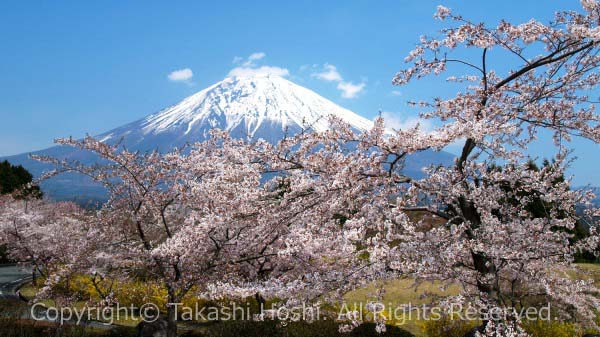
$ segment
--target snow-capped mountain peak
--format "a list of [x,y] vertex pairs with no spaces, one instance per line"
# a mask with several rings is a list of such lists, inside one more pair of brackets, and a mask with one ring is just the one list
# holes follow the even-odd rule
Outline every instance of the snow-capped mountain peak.
[[[220,128],[239,135],[266,137],[281,136],[281,132],[291,132],[310,127],[318,131],[328,129],[328,115],[337,116],[359,130],[364,130],[373,126],[371,121],[343,108],[311,91],[281,77],[265,75],[246,77],[229,77],[185,99],[179,103],[138,121],[137,127],[147,136],[169,133],[181,136],[206,136],[206,132],[213,128]],[[113,132],[111,138],[118,135]]]
[[371,121],[337,105],[312,91],[281,77],[269,75],[246,77],[229,77],[201,91],[186,98],[179,103],[132,123],[98,136],[103,141],[112,142],[123,139],[126,147],[140,149],[168,149],[185,143],[206,139],[210,130],[216,128],[229,131],[234,137],[262,138],[271,141],[277,141],[287,133],[292,134],[308,128],[319,131],[327,130],[329,115],[334,115],[348,123],[358,130],[367,130],[373,125]]

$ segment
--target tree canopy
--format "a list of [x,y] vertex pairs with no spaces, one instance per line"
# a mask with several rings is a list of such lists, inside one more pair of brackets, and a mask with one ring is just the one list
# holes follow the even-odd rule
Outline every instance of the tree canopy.
[[5,159],[3,162],[0,162],[0,194],[8,194],[17,193],[17,197],[23,198],[28,197],[41,198],[42,193],[39,187],[33,183],[33,175],[25,169],[22,165],[13,165]]

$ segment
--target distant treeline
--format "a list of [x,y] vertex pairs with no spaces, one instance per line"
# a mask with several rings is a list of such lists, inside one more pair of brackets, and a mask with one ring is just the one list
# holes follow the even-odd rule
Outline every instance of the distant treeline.
[[31,173],[27,171],[24,167],[20,165],[16,166],[6,161],[0,162],[0,194],[6,194],[17,193],[16,198],[34,197],[39,198],[43,195],[39,187],[33,183],[33,177]]

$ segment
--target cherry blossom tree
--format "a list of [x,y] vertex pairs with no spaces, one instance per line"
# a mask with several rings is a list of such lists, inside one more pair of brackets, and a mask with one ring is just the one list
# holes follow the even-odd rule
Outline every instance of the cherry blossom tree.
[[46,277],[68,260],[68,253],[80,238],[79,233],[84,213],[75,204],[67,202],[54,203],[44,200],[33,199],[29,200],[21,198],[15,199],[10,196],[3,196],[0,202],[0,243],[6,245],[10,259],[32,269],[33,282],[35,283],[37,274]]
[[[48,297],[65,276],[78,273],[90,275],[102,287],[102,280],[143,278],[157,282],[167,290],[167,303],[177,304],[192,290],[198,295],[217,299],[226,298],[231,299],[255,296],[259,299],[274,298],[313,299],[336,288],[345,278],[339,275],[352,269],[358,256],[350,254],[357,249],[351,239],[339,236],[339,231],[330,228],[338,226],[338,220],[330,213],[329,229],[321,221],[309,222],[310,217],[319,214],[307,212],[315,207],[319,212],[332,213],[320,197],[315,202],[303,205],[311,192],[301,189],[292,191],[288,188],[306,177],[275,175],[271,180],[265,177],[284,170],[292,170],[293,162],[276,156],[279,148],[262,141],[251,143],[232,139],[225,133],[215,130],[210,140],[192,145],[186,149],[169,153],[132,153],[117,145],[111,146],[89,137],[82,140],[58,139],[59,144],[73,146],[93,152],[102,160],[102,164],[89,166],[48,158],[36,158],[57,164],[58,170],[48,176],[62,172],[79,172],[107,186],[110,198],[96,214],[90,215],[80,229],[77,247],[69,251],[71,259],[60,273],[55,273],[48,283],[45,293]],[[170,337],[177,334],[175,305],[166,308]],[[117,300],[105,288],[103,302]],[[303,185],[316,188],[307,181]]]
[[[497,306],[515,305],[528,293],[540,294],[574,307],[588,320],[594,317],[592,309],[598,305],[596,299],[588,293],[595,290],[589,282],[571,280],[562,273],[573,268],[572,255],[581,250],[594,250],[599,241],[596,233],[584,241],[569,246],[570,232],[578,220],[574,207],[589,202],[589,195],[568,190],[568,181],[554,184],[568,166],[569,140],[573,137],[583,137],[597,143],[600,139],[599,116],[594,112],[597,101],[589,96],[598,85],[598,22],[600,15],[600,5],[594,1],[582,1],[584,12],[559,12],[549,25],[533,20],[518,26],[502,21],[495,27],[473,23],[440,6],[436,14],[437,18],[451,21],[455,26],[444,29],[441,38],[422,38],[420,44],[405,60],[413,65],[398,73],[393,82],[398,85],[432,74],[439,75],[455,64],[465,67],[466,75],[447,79],[466,83],[455,97],[421,104],[429,110],[423,114],[427,118],[438,118],[446,123],[437,131],[456,140],[464,139],[464,145],[454,167],[432,169],[428,178],[414,185],[414,189],[429,196],[434,204],[451,206],[447,214],[449,230],[439,229],[426,233],[423,240],[414,240],[399,246],[400,251],[413,251],[415,255],[402,253],[406,258],[422,261],[434,258],[430,263],[414,266],[413,270],[420,276],[460,280],[486,303]],[[555,163],[537,172],[527,170],[527,153],[536,145],[535,140],[552,134],[557,149]],[[549,207],[545,217],[533,217],[526,208],[534,196],[541,198]],[[492,53],[514,58],[508,69],[504,66],[494,67],[490,60]],[[473,58],[452,58],[452,52],[462,46],[468,47],[469,55],[477,53]],[[516,284],[526,294],[517,294],[512,290]],[[492,165],[500,165],[501,170],[493,169]]]
[[[587,239],[571,244],[572,231],[577,221],[590,221],[591,217],[579,217],[574,209],[579,205],[589,205],[591,194],[569,190],[569,179],[560,181],[570,161],[569,153],[570,139],[580,136],[596,143],[600,142],[600,118],[595,112],[596,99],[590,97],[600,80],[597,74],[599,62],[598,49],[600,6],[596,1],[582,1],[583,12],[559,12],[551,23],[545,24],[534,20],[518,25],[502,21],[495,27],[469,21],[440,5],[435,17],[452,22],[437,38],[422,37],[420,43],[405,60],[411,66],[394,76],[393,84],[404,85],[419,78],[454,71],[447,81],[457,83],[457,94],[451,98],[418,103],[425,109],[421,117],[440,120],[442,125],[432,132],[425,133],[416,128],[385,134],[381,120],[370,133],[360,135],[343,126],[328,134],[313,136],[309,142],[324,142],[319,137],[335,139],[355,148],[372,150],[369,162],[367,153],[348,162],[334,154],[315,162],[313,173],[329,172],[321,166],[336,167],[344,173],[345,188],[359,188],[353,200],[365,202],[359,212],[351,212],[346,223],[358,224],[364,243],[383,253],[372,255],[382,267],[382,274],[415,275],[418,279],[457,282],[463,285],[462,300],[480,303],[485,308],[504,308],[523,305],[534,296],[556,305],[564,317],[592,322],[599,303],[591,280],[573,280],[567,273],[578,268],[573,263],[573,255],[583,250],[594,251],[598,245],[597,223],[589,223],[591,234]],[[412,153],[429,149],[438,149],[463,141],[462,151],[452,167],[430,167],[424,180],[402,175],[400,162]],[[552,137],[557,151],[553,163],[536,172],[527,168],[531,151],[544,137]],[[447,220],[445,225],[430,229],[409,219],[406,208],[426,199],[433,213]],[[527,207],[539,199],[547,208],[544,216],[534,216]],[[501,322],[496,322],[487,329],[489,334],[502,334]],[[495,68],[493,61],[500,57],[505,60]],[[467,51],[455,52],[465,46]]]
[[[454,300],[477,304],[486,310],[520,307],[549,302],[563,318],[579,320],[594,325],[595,311],[600,303],[592,280],[576,280],[568,275],[578,268],[572,257],[582,251],[595,251],[600,243],[593,215],[599,211],[590,208],[591,193],[569,189],[570,179],[562,179],[571,160],[569,148],[573,137],[583,138],[596,143],[600,142],[600,117],[594,112],[598,100],[590,97],[598,86],[600,5],[594,1],[582,1],[583,12],[559,12],[551,23],[545,24],[534,20],[518,25],[502,21],[495,27],[469,21],[440,5],[435,17],[452,22],[437,38],[422,37],[420,43],[405,60],[411,66],[394,76],[393,84],[404,85],[422,77],[450,72],[447,82],[456,84],[457,95],[448,99],[440,98],[417,104],[425,109],[421,117],[440,121],[441,125],[431,132],[424,132],[418,127],[387,133],[380,118],[371,131],[359,133],[335,119],[329,132],[303,134],[283,141],[266,158],[286,189],[282,196],[298,224],[322,229],[326,236],[351,237],[357,248],[354,253],[365,252],[370,272],[344,280],[350,283],[402,275],[414,275],[420,280],[438,280],[462,285],[462,294]],[[437,150],[463,142],[461,153],[451,167],[429,167],[425,179],[403,175],[402,164],[413,153],[431,149]],[[552,162],[537,171],[530,169],[531,151],[549,137],[556,149]],[[443,226],[432,228],[425,223],[411,221],[408,210],[425,200],[431,211],[447,221]],[[501,320],[488,319],[483,315],[487,335],[523,334],[511,317]],[[590,230],[588,238],[572,243],[573,230],[577,222],[586,223]],[[534,202],[546,208],[542,215],[530,211]],[[588,206],[588,216],[579,216],[575,208],[581,205]]]
[[[169,303],[178,303],[195,286],[226,278],[228,274],[234,273],[236,262],[256,260],[271,253],[265,249],[263,253],[252,251],[248,245],[242,244],[243,229],[248,227],[253,218],[251,209],[245,206],[246,200],[253,200],[250,189],[258,183],[257,175],[249,163],[240,162],[237,169],[225,170],[222,166],[227,160],[233,162],[235,154],[227,152],[225,147],[219,149],[207,143],[192,150],[188,157],[181,156],[179,152],[162,155],[156,152],[143,154],[130,152],[117,146],[110,146],[90,138],[79,141],[68,139],[59,140],[59,144],[75,146],[95,153],[105,163],[87,167],[76,163],[60,162],[50,158],[39,158],[58,164],[61,170],[84,174],[105,185],[109,191],[110,198],[96,214],[88,219],[86,232],[79,248],[73,252],[72,273],[85,273],[101,280],[113,278],[134,279],[142,276],[147,280],[157,282],[166,289]],[[169,336],[176,336],[177,330],[174,306],[167,306]],[[245,254],[240,251],[248,248]]]

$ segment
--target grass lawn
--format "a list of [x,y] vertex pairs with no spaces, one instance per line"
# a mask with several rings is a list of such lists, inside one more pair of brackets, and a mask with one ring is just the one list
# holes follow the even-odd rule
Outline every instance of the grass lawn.
[[[413,308],[425,304],[431,303],[436,296],[446,296],[459,294],[460,290],[460,286],[456,285],[452,285],[445,290],[441,290],[442,283],[438,282],[425,282],[416,287],[413,279],[407,278],[385,282],[385,294],[382,302],[386,307],[386,311],[391,308],[393,310],[399,307],[410,303]],[[373,299],[372,294],[377,289],[377,285],[372,285],[346,294],[344,298],[349,308],[354,304],[361,303],[366,303]],[[388,317],[389,322],[402,328],[418,336],[422,336],[422,329],[416,314],[408,314],[400,315],[401,319],[394,321]]]
[[584,275],[577,275],[576,273],[576,277],[583,278],[590,278],[590,277],[595,280],[594,284],[598,287],[600,287],[600,264],[594,264],[587,263],[583,264],[578,264],[579,267],[584,270]]
[[27,283],[29,284],[26,284],[19,289],[20,294],[24,297],[28,299],[34,298],[38,289],[39,288],[35,286],[34,287],[32,283]]

